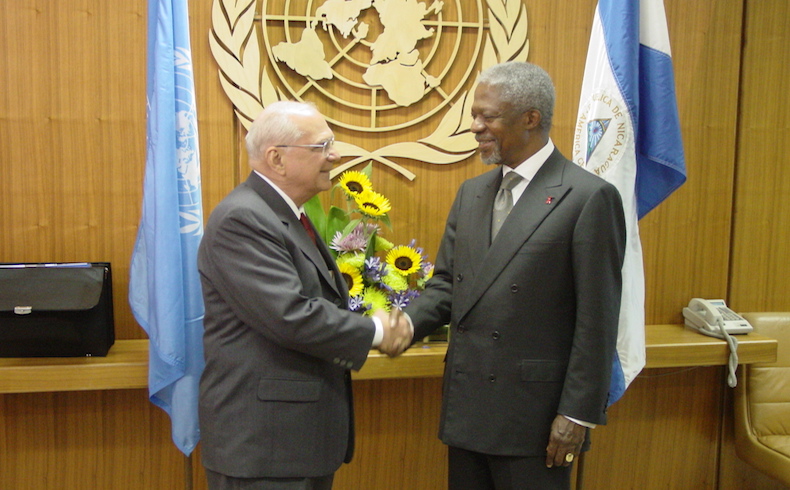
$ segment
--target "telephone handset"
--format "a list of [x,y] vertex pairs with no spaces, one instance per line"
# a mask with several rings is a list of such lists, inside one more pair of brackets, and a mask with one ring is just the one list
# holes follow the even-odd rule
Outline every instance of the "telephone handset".
[[683,308],[683,315],[685,319],[685,325],[702,333],[710,336],[720,338],[726,341],[730,349],[730,353],[728,365],[728,386],[735,388],[737,381],[735,374],[738,363],[737,349],[738,341],[730,334],[743,334],[751,332],[753,328],[748,321],[727,307],[725,301],[720,299],[708,300],[697,298],[692,298],[688,306]]
[[685,319],[685,325],[707,335],[719,338],[725,338],[725,334],[743,334],[751,332],[753,328],[748,321],[727,307],[725,302],[719,299],[709,300],[698,298],[693,298],[687,307],[683,308],[683,315]]

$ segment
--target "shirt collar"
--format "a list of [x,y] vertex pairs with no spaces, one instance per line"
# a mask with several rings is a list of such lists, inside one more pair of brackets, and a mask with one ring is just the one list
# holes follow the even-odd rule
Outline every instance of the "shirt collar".
[[298,220],[303,212],[303,208],[298,207],[292,199],[270,179],[261,173],[256,170],[253,170],[256,174],[274,188],[277,192],[284,200],[294,213]]
[[505,165],[502,165],[503,176],[513,170],[523,177],[526,183],[530,182],[555,149],[553,142],[549,137],[549,139],[545,146],[539,150],[515,168],[514,169]]

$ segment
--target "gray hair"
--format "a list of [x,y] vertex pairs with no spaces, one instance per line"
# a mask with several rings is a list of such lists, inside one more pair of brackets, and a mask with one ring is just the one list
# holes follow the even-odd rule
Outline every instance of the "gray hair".
[[496,88],[500,91],[501,100],[512,107],[517,113],[523,113],[532,109],[537,110],[541,115],[540,128],[547,134],[551,128],[555,99],[555,92],[552,80],[546,71],[538,66],[527,62],[505,62],[491,67],[485,70],[480,74],[478,82]]
[[290,144],[298,140],[303,136],[304,132],[290,116],[297,115],[306,116],[315,115],[318,111],[314,104],[292,101],[279,101],[268,105],[256,118],[251,125],[245,138],[247,151],[250,161],[259,161],[263,156],[262,151],[271,146],[282,144]]

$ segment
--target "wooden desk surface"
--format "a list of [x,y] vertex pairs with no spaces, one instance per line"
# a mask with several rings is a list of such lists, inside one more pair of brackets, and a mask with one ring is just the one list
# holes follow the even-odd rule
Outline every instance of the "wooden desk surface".
[[[15,393],[147,388],[148,354],[148,340],[118,340],[105,357],[63,358],[0,358],[0,393]],[[725,365],[728,361],[729,349],[724,341],[697,333],[680,325],[650,325],[646,327],[647,368]],[[434,377],[441,377],[447,343],[417,344],[399,358],[392,359],[373,350],[361,371],[352,374],[355,380]],[[739,341],[739,363],[773,362],[776,358],[777,341],[757,334],[735,336]]]

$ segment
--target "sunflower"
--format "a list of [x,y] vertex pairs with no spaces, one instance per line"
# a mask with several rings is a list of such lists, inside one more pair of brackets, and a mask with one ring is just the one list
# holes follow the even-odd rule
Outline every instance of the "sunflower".
[[338,182],[339,185],[349,197],[355,197],[363,192],[372,190],[372,184],[369,179],[368,176],[361,172],[355,171],[347,171],[342,174]]
[[367,190],[355,196],[354,198],[359,209],[362,213],[370,217],[377,218],[386,215],[391,209],[391,205],[388,199],[382,195],[372,190]]
[[408,246],[400,245],[390,250],[387,255],[385,261],[402,275],[408,275],[420,270],[422,259],[421,255],[414,249]]
[[339,270],[349,289],[349,296],[359,296],[363,291],[363,282],[361,274],[358,268],[356,268],[348,262],[343,262],[338,265]]

